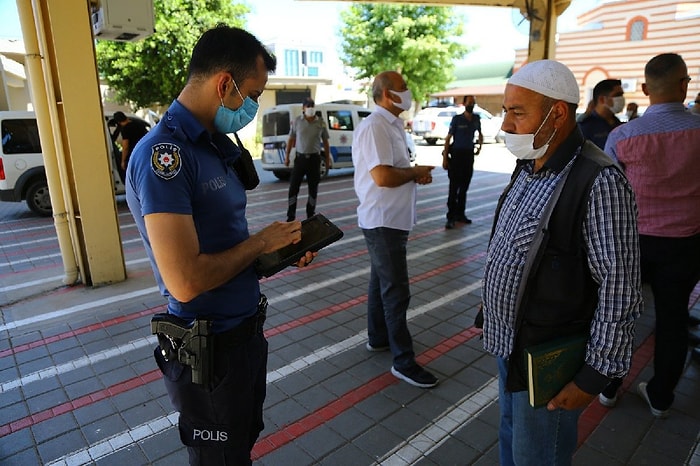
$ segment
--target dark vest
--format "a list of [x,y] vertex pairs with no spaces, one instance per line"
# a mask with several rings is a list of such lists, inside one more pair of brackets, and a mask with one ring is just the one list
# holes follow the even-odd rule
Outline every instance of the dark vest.
[[[598,284],[592,279],[588,264],[582,231],[592,184],[602,169],[608,166],[615,166],[614,162],[591,142],[586,141],[579,155],[574,162],[559,198],[552,212],[548,229],[543,232],[543,241],[535,256],[531,270],[528,276],[525,291],[516,314],[514,347],[509,359],[508,378],[505,385],[510,392],[527,390],[525,360],[523,352],[524,348],[560,337],[581,333],[588,333],[598,301]],[[496,219],[507,192],[501,196],[496,212]]]

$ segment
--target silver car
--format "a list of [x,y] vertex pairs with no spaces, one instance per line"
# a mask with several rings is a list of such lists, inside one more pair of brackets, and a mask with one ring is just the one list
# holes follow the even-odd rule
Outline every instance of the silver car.
[[[451,107],[427,107],[417,113],[412,122],[412,130],[413,134],[424,139],[427,144],[432,145],[436,144],[439,139],[444,140],[448,133],[450,123],[453,117],[465,111],[463,106],[453,106]],[[480,114],[483,138],[485,143],[489,143],[494,142],[499,143],[503,141],[502,134],[500,130],[503,118],[494,116],[486,110],[476,105],[473,112]]]

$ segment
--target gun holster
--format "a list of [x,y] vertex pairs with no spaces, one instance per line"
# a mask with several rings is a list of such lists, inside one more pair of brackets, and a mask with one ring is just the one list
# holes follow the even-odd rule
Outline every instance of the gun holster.
[[213,340],[214,336],[211,332],[211,320],[197,319],[190,323],[171,314],[160,313],[154,315],[151,320],[151,330],[158,338],[161,354],[166,361],[174,360],[188,366],[192,369],[192,383],[208,385],[212,382],[214,358]]

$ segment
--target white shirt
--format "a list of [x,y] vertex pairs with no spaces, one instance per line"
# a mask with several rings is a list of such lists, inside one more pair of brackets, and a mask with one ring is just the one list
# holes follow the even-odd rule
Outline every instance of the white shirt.
[[397,187],[378,187],[369,172],[378,165],[385,165],[400,168],[410,167],[410,160],[402,120],[381,107],[377,107],[371,114],[360,123],[354,133],[352,148],[352,156],[354,167],[354,188],[360,203],[357,209],[359,227],[363,229],[386,227],[406,231],[410,231],[416,222],[416,184],[414,180]]

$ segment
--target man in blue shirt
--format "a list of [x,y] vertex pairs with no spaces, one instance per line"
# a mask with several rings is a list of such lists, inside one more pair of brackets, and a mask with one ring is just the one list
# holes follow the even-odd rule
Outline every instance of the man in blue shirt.
[[[473,223],[465,214],[467,192],[473,173],[474,156],[480,153],[483,142],[483,135],[481,129],[480,116],[473,112],[476,100],[473,95],[464,96],[463,103],[466,110],[462,113],[454,116],[451,120],[443,151],[443,168],[448,171],[449,187],[447,205],[448,209],[445,229],[452,229],[457,221],[467,224]],[[478,145],[475,150],[474,138],[478,132]]]
[[584,136],[595,144],[601,149],[604,149],[606,141],[610,132],[622,123],[615,115],[621,112],[625,109],[625,104],[624,93],[620,79],[607,79],[601,81],[594,87],[592,100],[593,108],[590,113],[579,121],[578,124]]
[[[213,361],[211,381],[207,384],[194,383],[190,366],[169,355],[162,345],[154,352],[171,400],[179,415],[180,440],[187,446],[190,463],[206,465],[251,464],[250,453],[263,425],[262,408],[266,387],[267,342],[262,333],[266,305],[253,264],[258,256],[301,240],[300,222],[276,222],[253,235],[249,234],[245,216],[246,198],[243,172],[240,164],[241,150],[225,134],[238,132],[254,118],[269,73],[277,67],[275,59],[254,36],[238,28],[219,26],[204,33],[192,51],[187,83],[157,126],[144,137],[134,151],[127,169],[127,201],[143,241],[161,292],[168,300],[168,312],[187,324],[200,319],[210,325],[213,336],[205,348]],[[308,252],[297,265],[304,266],[314,256]]]

